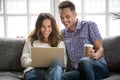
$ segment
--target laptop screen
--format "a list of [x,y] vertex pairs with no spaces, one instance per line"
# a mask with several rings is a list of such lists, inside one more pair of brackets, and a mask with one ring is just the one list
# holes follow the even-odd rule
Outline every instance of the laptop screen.
[[31,51],[32,65],[34,67],[50,67],[51,63],[55,60],[57,60],[61,62],[62,67],[65,67],[65,53],[64,48],[53,47],[49,48],[37,48],[33,47],[32,49],[31,47]]

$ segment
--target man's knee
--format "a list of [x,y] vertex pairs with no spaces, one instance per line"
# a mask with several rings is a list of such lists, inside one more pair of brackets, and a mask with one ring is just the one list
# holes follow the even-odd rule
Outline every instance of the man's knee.
[[82,64],[87,63],[91,60],[87,57],[83,57],[85,58],[81,58],[79,62],[79,64]]

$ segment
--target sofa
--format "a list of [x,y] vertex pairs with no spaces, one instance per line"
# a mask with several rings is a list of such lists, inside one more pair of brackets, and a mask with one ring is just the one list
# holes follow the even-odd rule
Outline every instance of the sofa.
[[21,80],[22,76],[21,78],[24,68],[21,67],[20,57],[21,57],[24,44],[24,42],[25,40],[21,38],[0,38],[0,80]]
[[[24,48],[25,39],[23,38],[0,38],[0,80],[20,80],[22,79],[21,75],[22,76],[24,68],[21,65],[20,59],[22,54],[23,46]],[[110,75],[108,78],[102,80],[120,80],[120,36],[115,36],[113,37],[108,37],[103,39],[103,44],[105,56],[105,58],[107,62]]]
[[107,78],[102,80],[120,80],[120,36],[111,36],[113,37],[108,37],[103,39],[103,46],[104,50],[105,58],[107,62],[108,67],[110,76]]

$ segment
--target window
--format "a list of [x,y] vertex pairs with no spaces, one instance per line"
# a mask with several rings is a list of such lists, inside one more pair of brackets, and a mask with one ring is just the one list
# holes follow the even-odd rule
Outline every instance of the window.
[[2,5],[3,1],[1,0],[0,1],[0,14],[3,13],[3,3]]
[[3,17],[0,17],[0,37],[4,37],[4,27],[1,26],[5,26],[4,25],[3,19],[4,21]]
[[[49,12],[53,14],[54,14],[55,17],[58,23],[59,23],[60,29],[63,29],[64,27],[61,22],[60,19],[58,11],[58,6],[59,2],[64,1],[62,0],[0,0],[0,37],[18,37],[16,36],[23,37],[27,37],[30,32],[34,29],[36,20],[38,15],[42,12]],[[120,20],[113,20],[113,17],[109,14],[113,13],[117,13],[119,12],[120,4],[120,0],[71,0],[75,5],[76,6],[76,10],[78,14],[77,18],[78,17],[80,19],[90,20],[95,22],[98,26],[99,29],[102,36],[103,37],[118,35],[120,35]]]
[[[10,37],[14,36],[12,37],[19,37],[17,36],[22,37],[26,37],[27,35],[27,17],[25,16],[8,16],[7,19],[8,21],[7,25],[8,23],[7,30],[7,35]],[[13,30],[14,30],[14,31],[13,32]]]
[[105,20],[105,15],[106,17],[105,10],[105,0],[92,0],[88,1],[90,0],[86,0],[84,1],[85,5],[83,6],[85,10],[84,11],[84,19],[94,21],[98,26],[100,32],[103,37],[106,36],[106,32],[105,34],[106,30],[105,25],[106,27],[105,23],[106,25]]
[[[78,14],[78,18],[81,19],[90,20],[95,22],[98,26],[100,32],[103,38],[104,37],[111,36],[120,35],[120,20],[113,20],[113,18],[110,14],[112,13],[110,12],[115,13],[119,12],[120,4],[119,5],[120,1],[120,0],[71,0],[75,5],[76,6],[76,10]],[[63,29],[63,25],[61,23],[61,25]],[[64,0],[60,0],[60,2],[62,1]]]
[[40,12],[51,12],[50,9],[51,8],[50,4],[50,0],[0,0],[0,24],[1,22],[0,27],[0,37],[27,37],[30,32],[34,29],[36,19]]
[[[111,16],[109,16],[109,24],[108,22],[109,26],[109,32],[110,36],[120,35],[120,20],[113,20],[115,19]],[[109,3],[109,11],[115,13],[116,13],[120,12],[119,9],[120,11],[120,3],[119,5],[120,1],[120,0],[110,0]]]
[[27,13],[27,8],[26,3],[27,5],[27,0],[6,0],[6,13],[9,14],[23,14]]

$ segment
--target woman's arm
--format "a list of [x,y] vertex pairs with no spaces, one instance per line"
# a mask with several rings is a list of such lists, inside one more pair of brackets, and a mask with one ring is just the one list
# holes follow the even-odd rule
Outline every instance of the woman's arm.
[[65,46],[65,43],[62,41],[61,41],[58,46],[58,47],[63,48],[65,49],[64,51],[65,51],[64,53],[65,57],[64,55],[65,63],[65,67],[67,67],[67,55]]
[[31,43],[28,41],[27,40],[24,46],[21,59],[21,63],[24,68],[25,66],[25,68],[30,66],[32,61],[31,58],[31,50],[30,52],[31,47]]

